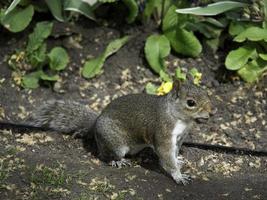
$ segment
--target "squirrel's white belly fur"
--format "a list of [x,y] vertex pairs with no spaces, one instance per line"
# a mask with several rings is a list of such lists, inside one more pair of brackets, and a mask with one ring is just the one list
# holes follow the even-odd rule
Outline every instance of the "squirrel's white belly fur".
[[187,127],[186,123],[182,122],[184,121],[178,120],[175,125],[173,130],[171,134],[172,136],[172,149],[173,147],[172,151],[173,151],[172,153],[174,157],[174,159],[176,159],[177,145],[177,141],[179,141],[184,133],[184,132]]

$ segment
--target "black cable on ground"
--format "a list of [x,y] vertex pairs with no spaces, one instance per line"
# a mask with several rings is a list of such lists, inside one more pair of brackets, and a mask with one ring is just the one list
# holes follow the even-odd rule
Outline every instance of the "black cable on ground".
[[[206,150],[210,150],[216,152],[241,155],[248,155],[260,157],[265,156],[267,156],[267,151],[261,150],[254,150],[245,148],[231,147],[220,145],[207,144],[194,142],[184,142],[183,145],[187,147],[191,147]],[[0,129],[10,129],[16,132],[22,132],[41,131],[51,131],[51,129],[43,127],[38,127],[30,125],[24,124],[19,124],[11,122],[1,122],[0,120]]]
[[245,148],[233,147],[226,146],[220,145],[207,144],[194,142],[184,142],[183,145],[187,147],[191,147],[205,150],[209,150],[222,153],[223,152],[229,154],[246,155],[248,155],[260,157],[267,156],[267,151],[261,150],[254,150]]

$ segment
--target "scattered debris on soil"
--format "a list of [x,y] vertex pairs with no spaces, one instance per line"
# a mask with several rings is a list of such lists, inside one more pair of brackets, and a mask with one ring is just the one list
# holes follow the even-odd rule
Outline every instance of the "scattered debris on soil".
[[[193,180],[188,186],[177,185],[159,169],[156,157],[151,151],[146,150],[134,158],[134,166],[130,168],[115,169],[102,162],[91,152],[85,149],[81,140],[76,139],[56,133],[32,132],[25,134],[8,130],[0,130],[0,198],[5,199],[70,199],[74,200],[91,199],[259,199],[267,198],[267,158],[227,154],[184,147],[182,153],[186,161],[183,171],[191,175]],[[14,35],[1,31],[0,44],[0,120],[21,123],[39,104],[48,99],[69,99],[81,102],[99,112],[113,99],[126,94],[143,92],[147,82],[159,83],[157,76],[152,73],[144,59],[143,50],[145,40],[148,35],[155,31],[155,27],[131,26],[133,27],[99,27],[86,20],[81,20],[76,25],[56,24],[54,37],[49,38],[48,46],[61,45],[66,47],[71,59],[68,69],[60,73],[61,80],[53,86],[43,86],[34,90],[23,90],[16,83],[16,77],[6,63],[8,56],[23,45],[27,38],[27,31]],[[267,90],[266,86],[267,77],[254,86],[250,86],[237,79],[235,75],[227,73],[223,67],[223,56],[204,53],[201,58],[196,59],[188,58],[177,58],[177,54],[168,57],[168,65],[171,72],[178,66],[187,69],[195,67],[203,74],[203,85],[208,91],[217,113],[207,124],[196,125],[186,140],[190,141],[238,147],[243,147],[259,150],[267,150]],[[131,34],[135,37],[118,52],[106,61],[103,73],[99,76],[90,80],[83,79],[80,74],[81,65],[87,59],[99,55],[111,40],[127,34]],[[65,34],[66,25],[69,32]]]

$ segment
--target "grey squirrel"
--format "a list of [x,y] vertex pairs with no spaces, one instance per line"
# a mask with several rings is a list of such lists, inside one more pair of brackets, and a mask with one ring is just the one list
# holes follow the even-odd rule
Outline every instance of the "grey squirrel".
[[173,88],[167,95],[159,96],[144,94],[131,94],[120,97],[114,100],[98,115],[90,109],[83,105],[72,101],[64,101],[52,100],[45,103],[36,110],[29,121],[32,126],[46,127],[56,131],[67,133],[81,133],[86,135],[86,137],[94,137],[96,142],[100,158],[103,160],[113,160],[112,164],[118,166],[129,164],[129,161],[124,158],[126,154],[134,155],[146,147],[152,147],[159,158],[160,164],[165,171],[173,178],[176,183],[186,183],[188,179],[187,175],[181,173],[181,168],[183,161],[178,155],[182,143],[192,126],[195,119],[208,119],[212,111],[210,99],[207,94],[203,89],[188,82],[182,84],[175,80]]

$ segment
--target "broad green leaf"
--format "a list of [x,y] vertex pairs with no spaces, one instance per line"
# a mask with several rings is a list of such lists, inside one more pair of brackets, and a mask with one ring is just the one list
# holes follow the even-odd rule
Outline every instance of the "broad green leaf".
[[41,47],[45,39],[51,34],[53,26],[53,23],[51,22],[43,21],[45,22],[41,22],[37,23],[35,28],[34,29],[33,34],[32,32],[29,36],[29,40],[26,49],[27,52],[32,52],[36,50]]
[[155,84],[149,83],[148,83],[145,88],[147,94],[156,95],[157,93],[157,86],[153,85]]
[[170,51],[170,44],[167,38],[163,35],[153,35],[149,37],[148,37],[146,41],[145,48],[145,56],[150,66],[156,73],[160,73],[161,70],[165,71],[166,66],[165,68],[164,58],[169,55]]
[[267,29],[265,29],[257,27],[253,26],[255,27],[250,27],[248,28],[244,31],[237,35],[234,39],[234,41],[239,42],[244,42],[245,40],[256,41],[264,40],[267,41]]
[[267,61],[267,54],[259,54],[259,57],[264,60]]
[[175,76],[178,80],[182,80],[182,81],[186,80],[186,74],[182,72],[181,68],[179,67],[177,67],[175,71]]
[[22,79],[22,86],[25,88],[34,89],[39,87],[39,82],[40,76],[44,73],[41,71],[35,71],[37,72],[33,72],[24,76]]
[[162,70],[160,70],[160,77],[162,81],[168,82],[172,82],[172,78],[168,75],[170,74],[168,74]]
[[226,58],[225,63],[227,69],[232,70],[237,70],[243,67],[247,63],[250,58],[255,58],[257,55],[256,49],[252,47],[246,46],[242,46],[235,50],[230,51]]
[[176,13],[175,12],[175,11],[177,7],[175,7],[174,5],[170,7],[166,13],[166,14],[163,19],[162,26],[162,31],[165,32],[174,31],[172,30],[176,29],[178,22],[178,18]]
[[129,38],[129,36],[125,36],[119,39],[116,39],[109,43],[104,53],[104,59],[105,59],[116,52],[123,46],[128,42]]
[[95,16],[93,11],[93,7],[92,7],[87,3],[84,2],[80,0],[81,1],[75,0],[65,0],[64,3],[64,10],[68,11],[72,11],[77,12],[87,17],[92,20],[95,20]]
[[0,7],[0,22],[1,22],[4,16],[4,11],[5,13],[4,9],[1,9]]
[[240,8],[248,6],[248,4],[232,1],[221,1],[219,2],[213,3],[206,5],[208,6],[190,8],[178,9],[175,11],[178,13],[185,14],[189,14],[205,16],[212,16],[220,14],[228,11],[233,9]]
[[184,29],[178,27],[175,31],[170,31],[165,33],[166,37],[168,38],[173,49],[178,53],[188,56],[196,57],[201,53],[202,49],[201,43],[199,41],[192,31],[190,32]]
[[63,8],[63,4],[62,2],[64,1],[58,0],[45,0],[46,3],[53,16],[59,21],[64,22],[65,20],[63,12],[64,11]]
[[267,0],[263,0],[262,3],[263,1],[263,7],[264,5],[263,11],[264,9],[264,14],[265,18],[264,16],[263,28],[267,29]]
[[21,9],[22,8],[15,8],[6,14],[1,20],[2,25],[7,29],[12,32],[19,32],[23,30],[28,26],[32,19],[32,17],[34,13],[34,9],[32,5],[30,5],[25,8]]
[[101,73],[101,70],[103,66],[105,61],[103,53],[102,55],[89,61],[85,62],[84,67],[83,65],[82,75],[86,78],[92,78]]
[[247,23],[238,21],[236,22],[237,21],[232,21],[230,24],[229,29],[229,33],[231,36],[235,36],[243,32],[244,30],[245,32],[245,29],[251,26],[252,25],[250,25]]
[[33,68],[42,66],[44,63],[46,59],[46,45],[44,42],[41,46],[41,47],[34,51],[30,53],[27,57],[28,57],[28,61],[31,65]]
[[263,72],[267,71],[267,65],[265,62],[265,66],[259,66],[259,64],[255,61],[257,60],[253,60],[253,61],[247,63],[245,66],[238,70],[238,74],[242,77],[241,78],[247,82],[251,83],[257,81],[260,77]]
[[58,71],[65,69],[65,68],[69,62],[69,57],[65,49],[61,47],[54,47],[48,55],[49,61],[49,65],[50,69],[52,69]]
[[13,0],[12,2],[5,12],[5,16],[6,15],[10,12],[19,4],[21,0]]
[[220,35],[222,31],[222,29],[220,28],[214,27],[214,26],[204,22],[200,22],[196,23],[195,22],[193,23],[187,23],[186,27],[188,31],[189,30],[195,32],[197,31],[204,35],[205,37],[209,39],[214,38],[218,38]]
[[43,73],[42,75],[41,73],[40,79],[47,81],[57,81],[59,79],[59,75],[55,74],[57,75],[50,75]]
[[185,25],[188,21],[188,17],[186,15],[178,14],[174,11],[178,8],[177,7],[173,5],[167,10],[166,14],[163,19],[162,29],[164,33],[169,32],[174,30],[178,27],[184,27]]
[[138,6],[136,1],[134,0],[123,0],[124,4],[128,7],[129,13],[127,18],[126,19],[128,23],[130,23],[134,22],[134,21],[138,14]]
[[118,39],[116,39],[109,43],[104,52],[99,56],[98,57],[86,62],[85,63],[82,70],[82,75],[86,78],[91,78],[99,74],[100,74],[102,68],[106,59],[111,55],[115,53],[124,45],[125,45],[129,38],[130,37],[126,36],[125,37]]
[[222,20],[224,19],[218,20],[211,17],[206,17],[202,20],[204,20],[204,22],[206,22],[216,27],[220,28],[224,28],[228,25],[227,20]]

